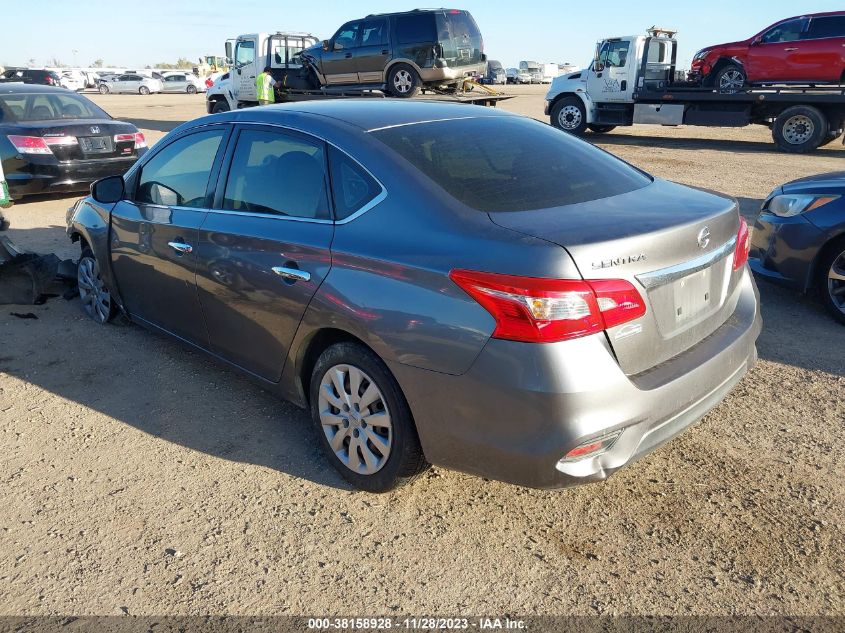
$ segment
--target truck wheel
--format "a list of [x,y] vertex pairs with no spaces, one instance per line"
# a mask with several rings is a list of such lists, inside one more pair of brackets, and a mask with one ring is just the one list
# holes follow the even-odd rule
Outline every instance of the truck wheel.
[[213,114],[230,111],[228,103],[224,100],[217,100],[214,105],[211,112]]
[[821,145],[827,138],[829,131],[829,124],[823,113],[815,107],[809,106],[793,106],[786,109],[779,114],[772,129],[773,141],[784,151],[792,153],[802,153],[812,151]]
[[406,64],[397,64],[391,68],[388,74],[388,78],[387,87],[390,94],[395,97],[407,98],[415,96],[419,91],[421,84],[420,78],[414,68]]
[[747,80],[747,76],[744,70],[739,66],[735,64],[728,64],[718,71],[714,78],[714,86],[718,89],[720,93],[735,93],[742,89],[745,85]]
[[599,134],[605,134],[611,132],[617,126],[611,125],[601,125],[589,124],[588,129],[594,133]]
[[827,253],[820,262],[818,268],[818,285],[822,301],[832,316],[845,325],[845,242],[841,241],[826,249]]
[[583,103],[579,98],[573,96],[567,97],[556,102],[552,109],[550,117],[553,126],[579,136],[584,134],[587,128],[586,113]]

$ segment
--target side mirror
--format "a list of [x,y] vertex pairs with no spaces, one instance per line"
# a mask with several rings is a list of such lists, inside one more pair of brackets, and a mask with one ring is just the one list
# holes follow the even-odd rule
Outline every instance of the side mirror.
[[104,204],[110,204],[115,203],[123,199],[125,188],[124,181],[122,176],[111,176],[95,181],[91,186],[90,190],[92,198],[97,202]]
[[329,40],[323,40],[322,43],[322,49],[325,51],[329,51],[330,49],[330,44]]
[[762,37],[760,36],[756,36],[751,42],[751,46],[756,46],[760,45],[762,41]]
[[225,41],[225,55],[227,59],[228,60],[232,58],[233,56],[233,47],[231,39],[230,41]]
[[595,61],[593,65],[593,71],[596,72],[602,72],[604,69],[604,65],[599,61]]

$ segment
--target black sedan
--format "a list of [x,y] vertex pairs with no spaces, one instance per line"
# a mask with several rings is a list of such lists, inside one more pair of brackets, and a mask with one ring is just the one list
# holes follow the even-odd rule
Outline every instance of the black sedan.
[[91,182],[103,177],[124,174],[148,148],[143,134],[132,124],[115,120],[87,98],[61,88],[18,83],[0,84],[0,157],[12,200],[31,194],[87,191]]
[[758,276],[786,284],[803,292],[818,289],[822,301],[835,318],[845,325],[845,172],[818,175],[793,181],[774,190],[764,203],[754,227],[749,263],[752,269]]

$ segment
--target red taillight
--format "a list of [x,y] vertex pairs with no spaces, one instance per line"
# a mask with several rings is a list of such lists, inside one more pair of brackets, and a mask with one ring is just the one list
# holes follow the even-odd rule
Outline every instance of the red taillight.
[[73,146],[78,145],[78,138],[71,136],[53,136],[51,137],[43,137],[45,142],[49,147],[62,146]]
[[207,88],[208,89],[212,88],[214,83],[212,79],[211,78],[207,78],[205,81],[205,84]]
[[740,218],[740,224],[737,236],[737,241],[733,261],[733,271],[741,268],[748,260],[750,249],[750,235],[747,223],[744,218]]
[[134,133],[135,146],[134,144],[135,149],[145,148],[147,145],[144,134],[140,132]]
[[136,133],[127,133],[115,134],[114,139],[115,143],[124,142],[133,142],[136,150],[147,146],[143,133],[138,132]]
[[55,85],[55,83],[54,78],[48,75],[44,77],[44,80],[47,85]]
[[471,296],[496,319],[496,327],[492,335],[495,338],[527,342],[555,342],[589,335],[642,316],[646,310],[643,300],[633,285],[623,280],[563,280],[526,277],[462,270],[452,270],[449,277]]
[[39,137],[8,135],[8,138],[15,148],[21,154],[25,154],[48,155],[53,153],[44,138]]

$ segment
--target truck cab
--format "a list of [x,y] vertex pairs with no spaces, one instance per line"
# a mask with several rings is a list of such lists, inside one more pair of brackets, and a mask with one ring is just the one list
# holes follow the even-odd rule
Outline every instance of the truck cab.
[[237,109],[258,104],[255,85],[256,76],[268,65],[271,69],[271,73],[276,81],[287,87],[294,89],[306,89],[311,87],[303,73],[302,50],[317,44],[320,40],[311,34],[299,32],[277,32],[245,34],[226,42],[226,57],[232,60],[230,71],[218,80],[207,93],[207,108],[210,113]]
[[552,124],[565,130],[578,134],[588,129],[600,131],[620,125],[634,124],[635,93],[667,90],[674,83],[677,51],[677,42],[674,38],[675,32],[652,27],[646,36],[632,36],[608,38],[597,43],[593,59],[586,69],[554,78],[546,97],[546,114],[550,115]]

